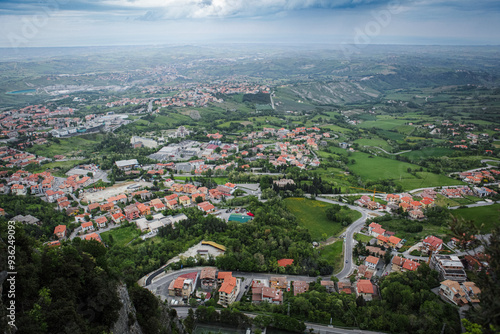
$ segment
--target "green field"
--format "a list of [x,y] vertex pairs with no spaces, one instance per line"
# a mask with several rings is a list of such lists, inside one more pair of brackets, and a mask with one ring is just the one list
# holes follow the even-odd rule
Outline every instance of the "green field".
[[125,225],[111,230],[100,234],[103,241],[107,244],[111,244],[110,239],[111,235],[113,240],[112,244],[120,247],[124,247],[130,242],[140,235],[140,231],[136,228],[135,223],[131,225]]
[[78,156],[82,155],[86,151],[92,151],[94,146],[101,141],[103,135],[97,134],[99,135],[93,135],[77,136],[68,138],[54,139],[54,141],[60,141],[58,142],[50,142],[50,144],[39,145],[35,145],[27,149],[28,152],[36,154],[40,156],[51,158],[57,155],[74,156]]
[[411,179],[416,177],[407,172],[408,168],[415,169],[419,169],[420,166],[396,160],[375,156],[360,152],[354,152],[350,158],[355,160],[355,164],[349,163],[349,169],[366,181],[372,181],[388,179],[400,179],[398,178]]
[[461,185],[466,184],[462,181],[453,179],[446,176],[432,173],[428,172],[417,172],[416,174],[418,178],[413,177],[411,178],[403,178],[400,180],[395,180],[395,184],[401,184],[404,190],[410,190],[425,187],[447,186],[456,185]]
[[[340,223],[332,222],[327,219],[326,214],[326,209],[332,205],[330,204],[319,201],[302,198],[288,198],[284,200],[285,204],[289,211],[297,217],[298,223],[299,225],[308,229],[313,239],[318,241],[324,239],[324,233],[329,237],[339,235],[344,228]],[[358,211],[350,210],[349,216],[353,219],[353,221],[361,217],[361,215]]]
[[334,269],[334,273],[340,272],[343,268],[343,240],[338,240],[332,244],[319,248],[320,253],[321,257],[327,259],[329,263],[333,265]]
[[451,213],[456,216],[464,218],[466,220],[471,220],[475,222],[478,227],[481,227],[481,233],[491,233],[492,229],[500,224],[500,204],[494,204],[492,205],[470,208],[462,208],[454,210],[453,209]]
[[426,148],[422,150],[417,150],[402,154],[402,156],[408,157],[409,159],[417,161],[422,160],[424,160],[429,157],[440,157],[447,156],[454,152],[454,150],[449,148],[437,147],[434,147],[430,148]]
[[393,146],[389,144],[386,140],[382,139],[375,139],[371,138],[373,139],[359,139],[355,141],[354,142],[359,144],[360,146],[379,147],[389,152],[392,150]]
[[357,233],[354,235],[354,239],[361,242],[366,243],[368,243],[374,237],[370,236],[367,236],[363,234]]

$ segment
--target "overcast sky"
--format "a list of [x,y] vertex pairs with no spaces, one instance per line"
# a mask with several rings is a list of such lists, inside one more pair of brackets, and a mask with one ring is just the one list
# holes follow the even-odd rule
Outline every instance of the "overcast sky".
[[204,44],[226,42],[276,43],[297,44],[301,43],[352,44],[391,44],[500,45],[500,0],[391,0],[182,0],[0,0],[0,47],[82,46],[95,45],[136,45],[182,43],[200,43]]

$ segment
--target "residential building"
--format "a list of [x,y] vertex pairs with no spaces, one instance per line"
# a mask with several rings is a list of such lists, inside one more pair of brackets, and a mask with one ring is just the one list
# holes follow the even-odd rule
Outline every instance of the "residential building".
[[427,236],[422,242],[425,249],[429,251],[437,251],[442,249],[443,241],[443,240],[438,238],[434,236]]
[[219,299],[218,303],[224,307],[228,306],[235,302],[237,296],[239,291],[239,286],[237,278],[230,275],[231,276],[226,276],[219,290]]
[[460,283],[450,280],[446,280],[441,283],[439,293],[442,297],[446,299],[450,302],[458,306],[462,306],[468,303],[466,296],[466,292],[461,288]]
[[122,222],[126,219],[126,216],[121,213],[116,213],[111,216],[114,223],[118,224]]
[[67,229],[66,225],[59,225],[55,227],[54,232],[54,233],[58,239],[64,238],[66,236],[67,230]]
[[81,224],[82,231],[85,232],[90,230],[90,231],[94,230],[94,227],[92,222],[86,222]]
[[462,282],[466,281],[467,277],[462,263],[458,257],[454,255],[442,255],[435,253],[433,253],[431,258],[430,267],[435,270],[439,271],[440,277],[444,280],[454,280],[452,281]]
[[269,282],[270,282],[270,286],[274,288],[286,291],[288,288],[288,283],[285,276],[271,276]]
[[335,282],[330,280],[323,280],[319,283],[326,288],[326,292],[331,293],[335,292]]
[[108,221],[106,217],[102,216],[95,218],[95,220],[96,224],[98,228],[104,228],[106,225]]
[[370,280],[366,279],[362,279],[358,281],[356,285],[356,295],[360,297],[361,295],[364,300],[368,301],[372,300],[374,293],[374,287]]
[[203,288],[211,289],[216,287],[217,286],[216,275],[216,268],[210,267],[206,267],[201,270],[201,274],[200,276],[202,289]]
[[305,292],[308,291],[309,287],[309,283],[308,283],[304,281],[295,281],[293,282],[294,296],[298,296],[297,295]]
[[364,264],[368,269],[375,270],[378,264],[380,259],[376,257],[372,256],[369,256],[365,259]]
[[136,219],[140,217],[141,213],[135,204],[131,204],[124,208],[124,212],[126,217],[128,221]]

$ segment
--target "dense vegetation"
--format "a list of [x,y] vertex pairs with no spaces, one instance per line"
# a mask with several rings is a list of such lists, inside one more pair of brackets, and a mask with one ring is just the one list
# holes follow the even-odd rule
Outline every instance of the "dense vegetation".
[[461,333],[457,308],[440,300],[440,298],[429,290],[439,285],[437,272],[431,270],[427,265],[422,264],[416,272],[394,273],[381,279],[380,283],[380,298],[367,302],[360,297],[343,293],[339,294],[328,294],[325,289],[317,282],[311,284],[308,292],[295,296],[290,292],[286,292],[284,297],[287,303],[280,305],[261,304],[256,305],[245,302],[239,303],[233,307],[243,310],[271,312],[281,314],[287,314],[289,301],[290,305],[290,315],[296,319],[327,324],[332,319],[334,325],[358,327],[366,330],[387,331],[393,333],[442,333],[443,324],[447,324],[443,333]]
[[[105,247],[97,241],[83,241],[77,239],[72,243],[56,248],[48,248],[26,234],[22,227],[19,223],[16,228],[15,238],[16,254],[16,324],[18,328],[17,333],[92,333],[99,334],[109,331],[118,317],[118,311],[121,306],[116,292],[117,282],[117,276],[108,268]],[[0,269],[5,271],[7,250],[7,223],[3,221],[0,225],[1,240],[0,245]],[[0,319],[5,322],[5,305],[2,305]],[[2,300],[7,302],[7,289],[3,289]],[[7,328],[6,323],[2,323],[0,327]]]
[[31,215],[39,219],[40,219],[40,225],[25,225],[24,228],[27,232],[29,234],[37,238],[43,238],[40,240],[46,240],[52,236],[56,225],[63,224],[67,224],[72,220],[65,213],[57,210],[57,203],[48,203],[44,201],[39,197],[29,196],[18,196],[0,195],[0,207],[4,209],[9,215],[6,217],[0,217],[0,221],[5,220],[17,215]]

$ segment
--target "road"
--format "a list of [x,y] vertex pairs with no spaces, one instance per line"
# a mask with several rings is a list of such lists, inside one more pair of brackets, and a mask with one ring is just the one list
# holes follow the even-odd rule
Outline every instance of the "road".
[[317,197],[316,200],[324,202],[333,204],[337,204],[348,207],[353,210],[359,211],[362,215],[360,218],[347,227],[346,232],[342,235],[344,235],[344,266],[341,272],[336,275],[337,278],[342,279],[346,278],[353,272],[354,268],[352,257],[352,251],[355,244],[354,234],[359,232],[362,229],[370,215],[381,215],[375,211],[370,210],[356,206],[343,203],[327,199]]
[[396,153],[392,153],[388,152],[385,150],[379,147],[373,146],[363,146],[366,147],[371,148],[375,148],[380,150],[387,154],[392,155],[399,155],[405,153],[411,152],[413,150],[409,150],[401,151]]
[[[368,334],[383,334],[380,332],[368,331],[356,329],[347,329],[335,327],[331,327],[319,324],[304,322],[307,328],[307,332],[311,333],[328,334],[355,334],[359,333]],[[186,318],[188,314],[190,307],[172,307],[176,310],[178,318]],[[253,313],[248,313],[243,312],[247,317],[254,318],[258,315]],[[221,311],[217,310],[219,312]]]

